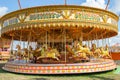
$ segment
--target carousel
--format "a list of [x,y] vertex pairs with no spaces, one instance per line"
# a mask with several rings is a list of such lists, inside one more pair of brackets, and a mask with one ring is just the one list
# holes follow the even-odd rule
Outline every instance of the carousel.
[[[4,38],[12,40],[11,47],[10,56],[11,54],[8,64],[7,62],[3,68],[3,69],[10,72],[29,74],[66,74],[87,73],[99,72],[113,70],[116,68],[116,65],[112,59],[111,54],[110,54],[108,49],[109,43],[109,38],[114,36],[118,34],[118,16],[111,12],[104,10],[96,8],[82,6],[72,5],[52,5],[50,6],[41,6],[28,8],[19,10],[9,13],[5,15],[0,18],[1,28],[1,37]],[[14,45],[14,41],[16,41],[16,40],[20,42],[16,45]]]

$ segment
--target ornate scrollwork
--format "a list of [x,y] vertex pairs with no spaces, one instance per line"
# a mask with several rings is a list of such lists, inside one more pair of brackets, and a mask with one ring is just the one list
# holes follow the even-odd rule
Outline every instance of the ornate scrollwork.
[[19,21],[22,22],[24,22],[27,16],[27,14],[25,13],[21,13],[23,14],[20,14],[17,16]]

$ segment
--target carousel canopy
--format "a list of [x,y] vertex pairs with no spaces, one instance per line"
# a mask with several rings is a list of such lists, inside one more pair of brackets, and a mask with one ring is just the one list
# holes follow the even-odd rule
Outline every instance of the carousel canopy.
[[[30,35],[32,39],[36,40],[44,41],[46,33],[48,34],[49,39],[52,39],[54,38],[55,41],[59,41],[62,37],[62,35],[66,34],[66,36],[67,40],[76,39],[82,37],[83,40],[92,40],[97,39],[108,38],[114,36],[118,34],[118,16],[111,12],[105,10],[89,7],[82,6],[66,5],[55,5],[51,6],[41,6],[23,9],[12,12],[7,14],[0,18],[1,28],[1,36],[5,38],[12,39],[13,36],[15,40],[19,40],[20,39],[24,41],[26,41]],[[50,40],[52,41],[54,40]]]

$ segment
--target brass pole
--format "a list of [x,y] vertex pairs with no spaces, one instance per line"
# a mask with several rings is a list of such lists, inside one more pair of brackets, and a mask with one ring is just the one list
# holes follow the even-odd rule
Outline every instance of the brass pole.
[[11,47],[10,45],[11,49],[10,54],[10,60],[13,53],[13,34],[12,36]]
[[66,56],[66,28],[64,31],[64,39],[65,43],[64,41],[65,45],[65,62],[66,64],[66,59],[67,61]]
[[28,37],[28,47],[27,45],[28,51],[28,63],[30,59],[30,57],[29,46],[30,45],[31,33],[31,29]]
[[48,37],[48,33],[47,35],[48,32],[46,30],[46,48],[47,50],[47,45]]
[[53,31],[53,38],[52,42],[53,40],[52,44],[52,48],[54,48],[54,29]]
[[20,40],[20,45],[21,47],[21,43],[22,39],[21,41],[22,37],[22,31],[21,29]]

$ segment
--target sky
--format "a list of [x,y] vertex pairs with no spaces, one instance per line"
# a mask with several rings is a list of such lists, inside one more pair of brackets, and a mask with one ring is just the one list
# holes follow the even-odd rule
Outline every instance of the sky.
[[[64,5],[64,0],[20,0],[22,8],[26,8],[36,6],[51,5]],[[67,5],[78,5],[87,6],[94,7],[98,8],[105,9],[106,5],[108,0],[67,0]],[[15,11],[19,9],[18,2],[18,0],[0,0],[0,16],[2,16],[10,12]],[[120,0],[110,0],[110,3],[108,7],[108,10],[113,12],[118,15],[120,14]],[[120,43],[119,40],[120,42],[120,20],[119,23],[119,34],[115,37],[111,38],[110,41],[111,45],[116,43]]]

